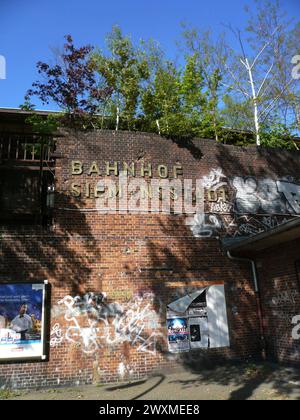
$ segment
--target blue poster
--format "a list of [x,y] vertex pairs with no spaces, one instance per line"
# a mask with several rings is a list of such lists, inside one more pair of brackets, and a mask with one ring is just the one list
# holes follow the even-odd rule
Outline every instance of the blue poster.
[[42,357],[43,353],[43,349],[44,293],[44,283],[27,284],[13,283],[8,284],[0,284],[0,359],[22,358],[31,357]]
[[170,318],[167,319],[168,339],[169,351],[174,353],[178,352],[182,352],[189,351],[190,347],[189,340],[189,335],[188,318],[180,317],[176,317]]

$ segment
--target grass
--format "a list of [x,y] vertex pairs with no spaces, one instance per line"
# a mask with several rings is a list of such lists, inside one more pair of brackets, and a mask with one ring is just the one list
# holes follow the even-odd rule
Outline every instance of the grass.
[[19,395],[15,392],[9,389],[0,389],[0,400],[4,400],[18,396]]
[[255,378],[261,376],[267,376],[271,371],[271,370],[270,366],[266,365],[257,364],[253,363],[249,363],[245,368],[245,369],[244,373],[246,377],[251,378]]

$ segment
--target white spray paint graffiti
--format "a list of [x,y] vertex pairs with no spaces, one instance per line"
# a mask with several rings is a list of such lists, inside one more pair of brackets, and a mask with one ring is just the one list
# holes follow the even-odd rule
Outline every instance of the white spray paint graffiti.
[[186,219],[186,225],[190,226],[194,236],[199,238],[218,237],[222,234],[228,237],[245,236],[254,235],[265,231],[280,225],[288,220],[286,217],[281,219],[276,216],[266,216],[259,218],[249,215],[239,215],[230,216],[232,215],[209,214],[197,214],[192,218]]
[[290,206],[290,212],[293,213],[300,214],[300,185],[295,184],[295,183],[284,181],[277,181],[277,183],[278,191],[284,194],[285,199],[286,199]]
[[206,238],[214,236],[215,237],[218,235],[218,231],[221,229],[222,225],[221,221],[217,215],[207,214],[196,214],[193,219],[188,219],[186,222],[187,225],[190,225],[194,236],[197,237]]
[[219,200],[215,203],[210,203],[210,207],[209,211],[212,213],[229,213],[233,211],[233,204],[224,202],[220,199],[217,199]]
[[[300,331],[298,323],[300,319],[300,317],[294,315],[298,312],[299,306],[299,291],[295,289],[291,289],[290,285],[286,283],[285,285],[285,289],[273,296],[271,298],[268,303],[271,309],[273,317],[281,327],[276,331],[281,335],[281,339],[285,339],[288,340],[291,323],[292,324],[296,325],[292,331],[292,338],[295,339],[296,332]],[[286,332],[282,335],[281,331],[284,327]]]
[[[236,190],[236,198],[235,202],[237,213],[249,213],[254,214],[258,213],[281,214],[294,213],[293,207],[290,204],[291,201],[290,190],[291,183],[279,181],[277,182],[270,179],[263,179],[258,181],[254,178],[250,177],[246,178],[238,177],[233,178],[233,185]],[[300,208],[299,208],[296,213],[300,213]]]
[[225,178],[226,178],[221,168],[217,168],[219,169],[214,169],[210,172],[208,176],[203,177],[203,184],[204,188],[216,190],[228,184],[224,181],[220,181]]
[[52,347],[56,347],[60,345],[63,341],[63,334],[60,326],[59,323],[55,323],[51,331],[50,337],[50,346]]
[[53,326],[53,346],[61,343],[64,339],[80,347],[85,354],[93,354],[99,349],[105,346],[116,346],[126,342],[130,343],[131,346],[135,346],[137,351],[156,355],[158,339],[163,336],[159,330],[159,316],[156,311],[152,308],[153,295],[149,293],[142,296],[136,296],[133,300],[121,305],[117,303],[106,304],[104,301],[106,297],[105,294],[99,294],[89,293],[81,297],[66,296],[57,303],[64,306],[64,318],[67,323],[66,331],[63,336],[57,337],[58,328],[56,323],[55,330]]
[[[97,341],[96,321],[91,319],[87,315],[85,320],[88,324],[88,328],[87,326],[82,327],[79,320],[81,313],[79,306],[77,306],[78,298],[74,298],[70,296],[66,296],[63,300],[59,301],[58,304],[64,304],[67,309],[64,317],[67,322],[72,324],[67,328],[65,335],[65,339],[70,342],[76,344],[81,345],[84,352],[88,354],[93,353],[99,348]],[[93,310],[93,308],[87,308],[85,314],[89,313],[90,309]]]
[[279,180],[274,180],[267,178],[258,180],[253,176],[243,177],[237,176],[228,180],[221,169],[213,169],[208,176],[203,178],[203,184],[206,191],[207,200],[204,213],[198,213],[192,218],[187,218],[186,223],[190,228],[194,236],[202,238],[225,236],[229,237],[254,235],[258,233],[266,231],[287,221],[295,214],[300,214],[300,186],[293,179],[286,177]]
[[131,369],[130,365],[123,362],[121,362],[118,367],[118,374],[121,379],[124,380],[125,376],[132,376],[134,372],[133,369]]
[[236,191],[235,203],[236,211],[240,213],[249,213],[254,214],[258,213],[275,214],[300,214],[300,186],[293,182],[287,179],[284,179],[276,181],[268,178],[258,180],[253,177],[248,177],[244,178],[240,177],[234,177],[232,183],[232,184]]
[[297,290],[285,290],[273,297],[272,296],[271,302],[270,302],[272,306],[276,306],[277,307],[282,305],[286,305],[291,308],[291,305],[296,305],[297,299],[299,298],[299,294]]

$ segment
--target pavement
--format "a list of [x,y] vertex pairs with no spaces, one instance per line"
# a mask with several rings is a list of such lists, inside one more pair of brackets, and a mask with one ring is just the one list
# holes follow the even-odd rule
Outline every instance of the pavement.
[[90,385],[66,388],[58,388],[24,391],[0,390],[0,399],[15,400],[104,400],[108,401],[115,400],[168,400],[173,401],[196,400],[300,400],[300,368],[279,366],[274,364],[265,363],[241,365],[223,365],[208,370],[192,371],[187,370],[168,374],[158,374],[143,380],[123,383]]

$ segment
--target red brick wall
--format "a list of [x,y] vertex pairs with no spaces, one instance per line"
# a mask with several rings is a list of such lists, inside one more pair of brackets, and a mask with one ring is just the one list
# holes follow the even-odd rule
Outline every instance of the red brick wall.
[[263,307],[263,311],[265,327],[265,335],[267,343],[267,351],[269,356],[274,358],[281,362],[286,362],[299,363],[300,359],[300,340],[293,339],[292,335],[292,331],[295,326],[292,321],[295,316],[300,315],[300,277],[297,276],[296,261],[299,261],[299,250],[300,240],[296,240],[269,249],[263,252],[263,256],[258,259],[259,277]]
[[[146,162],[173,165],[179,162],[183,167],[183,177],[195,179],[208,175],[213,168],[221,168],[227,177],[252,175],[258,177],[276,177],[290,174],[300,179],[299,158],[292,153],[239,148],[219,145],[210,140],[197,140],[193,143],[183,144],[151,134],[116,132],[71,133],[60,140],[57,151],[61,158],[57,159],[56,172],[56,199],[53,225],[50,229],[19,228],[2,228],[0,251],[0,276],[5,279],[14,280],[48,279],[52,287],[51,322],[52,339],[57,337],[52,329],[57,323],[64,336],[63,341],[50,348],[49,362],[0,365],[0,384],[16,387],[27,387],[113,381],[128,377],[138,378],[154,371],[160,371],[181,365],[188,367],[198,359],[233,358],[247,359],[259,355],[258,321],[250,269],[247,264],[231,262],[223,252],[218,237],[195,238],[184,216],[153,214],[104,215],[91,210],[95,205],[94,199],[80,200],[69,195],[70,184],[80,178],[80,183],[91,176],[70,177],[71,160],[80,160],[87,164],[96,161],[101,165],[104,161]],[[226,297],[231,346],[227,349],[200,351],[179,355],[171,355],[167,352],[166,333],[166,304],[188,291],[219,282],[225,283]],[[107,304],[114,305],[118,304],[143,316],[146,310],[154,316],[147,317],[143,331],[133,327],[133,333],[128,332],[128,341],[119,342],[114,330],[110,330],[109,339],[104,340],[105,328],[112,328],[103,321],[100,326],[100,338],[87,355],[82,337],[66,340],[64,333],[71,323],[65,319],[66,307],[62,300],[67,296],[83,295],[88,292],[107,293]],[[80,317],[81,328],[91,327],[85,316]],[[120,371],[121,363],[125,371]]]

